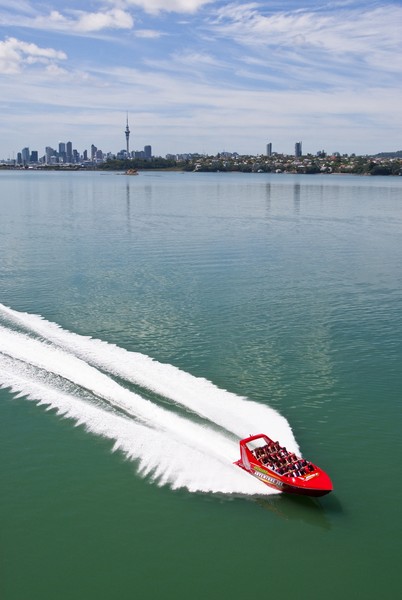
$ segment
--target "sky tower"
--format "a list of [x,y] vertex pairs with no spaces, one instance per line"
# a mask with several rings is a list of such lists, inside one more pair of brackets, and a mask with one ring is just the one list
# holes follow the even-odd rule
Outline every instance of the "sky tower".
[[130,132],[128,122],[128,112],[127,115],[125,132],[126,140],[126,145],[127,155],[129,158],[129,140]]

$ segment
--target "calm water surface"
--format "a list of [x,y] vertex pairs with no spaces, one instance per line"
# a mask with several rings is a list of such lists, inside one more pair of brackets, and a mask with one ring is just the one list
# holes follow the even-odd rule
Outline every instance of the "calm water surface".
[[[142,173],[137,177],[97,173],[0,172],[0,378],[0,436],[1,474],[0,593],[2,600],[145,598],[242,598],[246,595],[279,594],[286,598],[394,598],[400,595],[401,499],[402,281],[402,178],[216,174]],[[336,488],[333,494],[318,500],[292,498],[254,493],[254,481],[231,466],[240,432],[227,421],[232,413],[240,424],[244,418],[244,436],[264,430],[300,447],[301,452],[329,472]],[[139,394],[156,412],[152,419],[130,411],[123,394]],[[285,426],[257,418],[257,408],[241,398],[248,398],[283,415]],[[140,380],[141,369],[123,374],[126,356],[145,360],[143,375],[151,380],[149,387]],[[185,426],[166,424],[158,409],[167,410]],[[193,425],[202,428],[202,436],[184,438]],[[122,451],[112,452],[116,440]],[[193,394],[194,405],[185,404]]]

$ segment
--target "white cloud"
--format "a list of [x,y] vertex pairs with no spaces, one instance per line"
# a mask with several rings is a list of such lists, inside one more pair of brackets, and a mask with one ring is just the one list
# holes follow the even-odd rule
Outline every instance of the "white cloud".
[[402,26],[402,6],[395,4],[388,4],[381,7],[361,9],[346,6],[341,10],[332,11],[323,9],[316,12],[305,9],[299,9],[293,12],[282,12],[266,15],[261,13],[259,4],[254,3],[240,4],[227,4],[216,11],[216,17],[212,24],[213,31],[220,36],[231,39],[247,47],[257,49],[267,49],[281,53],[292,52],[295,59],[302,63],[305,57],[309,63],[314,56],[316,63],[329,56],[332,64],[337,60],[345,65],[349,62],[357,59],[362,61],[362,66],[371,64],[386,69],[395,70],[396,64],[402,67],[400,57],[402,53],[402,39],[400,33]]
[[129,12],[117,7],[108,10],[93,12],[88,12],[80,10],[65,10],[63,13],[56,9],[52,10],[46,14],[36,11],[34,14],[33,11],[27,16],[16,11],[0,13],[0,23],[8,27],[13,26],[23,27],[35,29],[41,29],[45,31],[56,31],[70,33],[90,33],[113,29],[132,29],[134,25],[134,20],[132,16]]
[[155,14],[163,11],[165,12],[188,13],[194,13],[207,4],[209,4],[215,0],[126,0],[127,5],[138,6],[148,13]]
[[[315,12],[310,8],[270,13],[258,3],[236,4],[227,4],[217,9],[210,20],[210,26],[217,39],[217,45],[222,40],[231,44],[232,60],[235,55],[237,63],[247,61],[249,65],[248,74],[244,68],[242,75],[262,84],[268,77],[281,78],[282,82],[277,84],[282,88],[294,89],[325,88],[337,89],[344,87],[366,89],[371,85],[393,86],[395,77],[402,74],[402,6],[395,4],[371,7],[359,6],[354,2],[352,7],[347,4],[324,4]],[[250,56],[244,57],[244,48]]]
[[222,59],[218,59],[212,55],[206,52],[198,52],[189,47],[168,54],[163,58],[145,58],[143,62],[143,66],[148,69],[157,77],[163,73],[170,73],[178,79],[182,79],[184,88],[186,85],[191,86],[201,81],[209,84],[212,88],[214,84],[220,85],[222,81],[222,75],[225,75],[229,65]]
[[140,38],[153,39],[159,38],[163,35],[165,35],[161,32],[156,30],[144,29],[138,29],[136,30],[135,31],[135,36]]
[[134,22],[132,16],[127,12],[118,8],[114,8],[107,11],[99,12],[70,11],[71,17],[67,17],[56,10],[51,11],[50,15],[42,16],[38,16],[29,23],[24,24],[35,28],[52,29],[58,31],[70,31],[82,33],[98,32],[105,29],[132,29]]
[[61,76],[64,80],[69,75],[68,71],[57,65],[58,64],[51,63],[46,66],[46,71],[52,78],[53,79],[57,78],[58,80]]
[[76,29],[83,32],[98,31],[105,29],[132,29],[134,22],[132,16],[127,12],[117,8],[105,12],[91,13],[85,13],[80,11],[78,15],[78,19],[75,25]]
[[29,43],[13,38],[8,38],[0,43],[0,73],[7,74],[14,74],[20,72],[24,65],[38,63],[50,65],[59,60],[64,60],[68,57],[64,52],[48,48],[42,48],[33,43]]
[[13,0],[12,6],[9,0],[0,0],[0,8],[3,7],[8,10],[12,8],[13,12],[24,12],[30,14],[34,12],[34,11],[29,0]]

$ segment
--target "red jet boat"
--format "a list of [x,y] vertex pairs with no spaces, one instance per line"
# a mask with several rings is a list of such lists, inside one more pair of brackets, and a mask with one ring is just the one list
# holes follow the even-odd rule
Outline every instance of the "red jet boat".
[[240,445],[240,460],[234,463],[257,478],[265,484],[282,492],[311,496],[322,496],[329,493],[333,488],[331,480],[324,471],[306,459],[297,456],[264,434],[257,434],[241,440]]

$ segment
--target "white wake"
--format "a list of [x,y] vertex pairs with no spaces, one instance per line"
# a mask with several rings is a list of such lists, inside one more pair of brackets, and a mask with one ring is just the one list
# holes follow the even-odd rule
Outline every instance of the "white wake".
[[[103,341],[69,332],[37,315],[18,312],[0,304],[0,387],[8,387],[15,393],[57,409],[59,413],[85,426],[88,431],[114,440],[114,447],[138,463],[138,471],[161,485],[168,484],[174,489],[183,488],[193,491],[235,494],[269,494],[276,493],[232,464],[238,457],[238,439],[253,433],[264,432],[278,440],[290,450],[298,453],[299,449],[286,419],[270,408],[218,388],[205,379],[195,377],[171,365],[160,363],[142,354],[128,351]],[[131,384],[157,394],[164,400],[164,407],[128,389]]]

